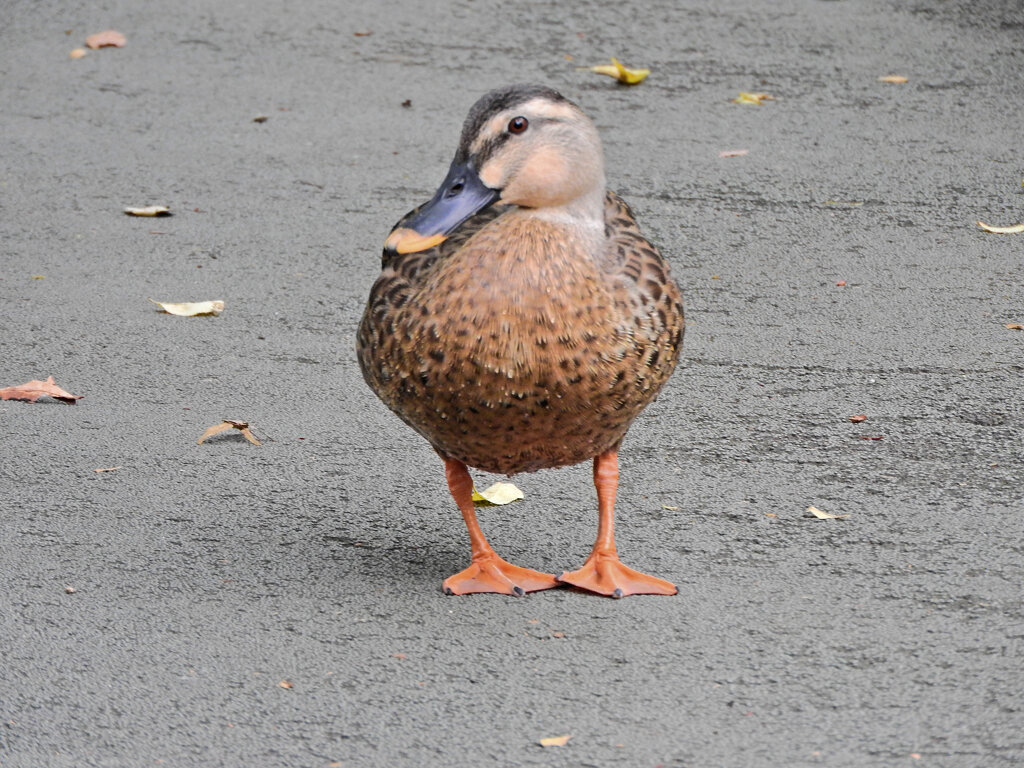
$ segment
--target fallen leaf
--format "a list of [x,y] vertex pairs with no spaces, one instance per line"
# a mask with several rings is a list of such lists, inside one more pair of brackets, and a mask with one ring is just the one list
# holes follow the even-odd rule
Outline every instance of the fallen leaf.
[[886,75],[878,78],[878,81],[885,83],[900,84],[908,82],[908,78],[906,76],[898,75]]
[[143,207],[124,207],[124,213],[130,215],[144,217],[167,216],[171,215],[170,209],[165,206],[154,205]]
[[122,466],[116,466],[112,467],[106,468],[101,468],[93,469],[94,473],[103,473],[110,472],[118,470],[122,468]]
[[845,519],[849,517],[849,514],[837,515],[825,512],[813,506],[809,506],[806,511],[810,513],[815,517],[819,519]]
[[774,100],[775,97],[768,93],[754,92],[740,92],[737,98],[732,99],[732,103],[760,105],[765,101]]
[[747,149],[737,149],[735,150],[725,150],[719,152],[719,157],[722,158],[738,157],[747,155],[750,151]]
[[220,423],[212,426],[206,429],[201,437],[197,440],[197,444],[201,444],[208,438],[232,428],[238,430],[251,443],[260,447],[261,443],[252,433],[248,422],[232,420],[225,420]]
[[257,123],[264,123],[268,121],[269,117],[265,115],[260,115],[253,118],[252,122]]
[[1010,323],[1005,325],[1005,328],[1012,330],[1024,330],[1024,324],[1016,323]]
[[569,733],[565,735],[554,737],[547,737],[539,740],[539,744],[544,747],[548,747],[565,746],[572,737]]
[[158,305],[161,309],[170,314],[178,316],[194,316],[211,314],[218,315],[225,309],[225,302],[221,300],[206,301],[202,302],[181,303],[161,302],[149,299],[153,303]]
[[1012,234],[1024,232],[1024,223],[1003,227],[989,225],[981,221],[977,221],[977,225],[984,230],[991,233],[1002,234]]
[[664,509],[670,511],[679,511],[680,507],[676,506],[666,505],[662,505],[662,509]]
[[370,36],[374,33],[371,31],[364,31],[360,32],[354,32],[353,35],[357,37],[363,37]]
[[391,657],[401,660],[403,660],[407,658],[406,654],[402,653],[393,653],[392,652]]
[[643,81],[650,73],[650,69],[630,69],[621,64],[616,58],[611,57],[611,65],[603,65],[588,67],[582,67],[578,69],[612,77],[622,83],[629,85],[634,85]]
[[36,280],[41,280],[46,279],[44,275],[31,275],[30,278]]
[[854,415],[849,417],[849,421],[853,423],[860,423],[866,420],[867,416],[864,414]]
[[838,281],[835,283],[836,287],[845,287],[848,283],[844,280],[840,280],[842,281]]
[[474,488],[473,493],[473,500],[475,505],[480,506],[496,506],[505,505],[524,498],[524,493],[512,483],[504,482],[497,482],[482,492],[478,491]]
[[126,39],[124,35],[114,30],[108,30],[103,32],[97,33],[89,36],[85,39],[85,43],[88,48],[95,49],[106,47],[123,47],[126,41]]
[[69,57],[72,59],[79,59],[87,55],[88,51],[83,48],[75,48],[69,52]]
[[884,439],[884,435],[859,435],[859,439],[865,440],[876,441],[880,441]]
[[46,381],[32,380],[22,385],[7,387],[0,390],[0,400],[18,400],[34,402],[44,395],[65,403],[74,404],[83,396],[72,395],[56,385],[54,377],[50,376]]
[[853,201],[831,200],[831,199],[824,202],[825,205],[833,206],[854,207],[859,207],[864,205],[864,201]]
[[278,683],[279,687],[286,689],[293,689],[293,683],[288,680],[283,680]]

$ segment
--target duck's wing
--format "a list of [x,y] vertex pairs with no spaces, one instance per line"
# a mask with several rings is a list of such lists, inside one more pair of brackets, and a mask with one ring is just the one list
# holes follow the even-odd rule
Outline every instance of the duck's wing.
[[608,277],[617,306],[626,326],[623,330],[632,338],[635,351],[643,362],[641,377],[646,388],[660,389],[674,369],[681,349],[684,330],[684,317],[681,293],[671,274],[669,266],[658,250],[641,232],[631,208],[621,197],[609,190],[605,200],[605,222],[606,246],[602,266]]

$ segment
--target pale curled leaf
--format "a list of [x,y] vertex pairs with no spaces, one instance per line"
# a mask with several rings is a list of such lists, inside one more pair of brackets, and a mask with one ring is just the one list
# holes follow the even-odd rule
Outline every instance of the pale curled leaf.
[[1024,331],[1024,324],[1018,323],[1009,323],[1005,324],[1005,328],[1011,330],[1020,330]]
[[773,100],[775,97],[768,93],[758,92],[740,92],[738,96],[732,100],[733,103],[744,104],[761,105],[764,101]]
[[93,470],[94,473],[101,473],[112,472],[118,470],[122,468],[122,466],[113,466],[115,467],[99,468]]
[[566,746],[572,737],[570,733],[562,736],[552,737],[546,737],[539,740],[539,744],[544,747],[555,747]]
[[719,152],[719,157],[724,158],[739,157],[747,155],[750,151],[747,149],[737,149],[735,150],[724,150]]
[[475,505],[482,506],[496,506],[505,505],[524,498],[524,493],[513,484],[508,482],[496,482],[488,488],[481,492],[474,488],[473,493],[473,499]]
[[89,36],[85,39],[85,43],[88,48],[95,49],[106,47],[124,47],[126,39],[123,34],[114,30],[107,30]]
[[246,440],[255,445],[259,446],[261,443],[252,433],[249,424],[243,421],[229,420],[225,420],[220,423],[207,428],[202,435],[196,442],[201,445],[204,441],[213,436],[230,429],[236,429],[244,436]]
[[991,233],[1002,234],[1009,234],[1024,233],[1024,223],[1003,227],[990,225],[978,220],[977,225],[984,230]]
[[83,48],[74,48],[69,53],[69,58],[74,59],[79,59],[87,55],[88,51]]
[[133,207],[129,206],[124,208],[124,213],[128,215],[143,217],[170,216],[171,214],[170,210],[167,206],[153,205],[142,207]]
[[225,309],[225,302],[221,300],[182,303],[164,302],[148,299],[153,303],[157,305],[164,311],[172,315],[188,317],[209,314],[218,315]]
[[49,376],[46,381],[33,380],[21,385],[7,387],[0,390],[0,400],[18,400],[32,402],[37,401],[40,397],[45,396],[73,405],[84,396],[76,396],[64,390],[55,384],[54,376]]
[[849,517],[849,514],[839,515],[825,512],[813,506],[809,506],[806,511],[810,513],[815,517],[819,519],[845,519]]
[[879,76],[878,81],[891,84],[902,84],[908,82],[907,76],[891,74],[892,75]]
[[611,57],[611,65],[602,65],[590,67],[584,67],[578,68],[591,72],[612,77],[623,84],[632,85],[638,84],[644,80],[650,73],[650,69],[642,68],[638,68],[634,69],[625,67],[617,58]]

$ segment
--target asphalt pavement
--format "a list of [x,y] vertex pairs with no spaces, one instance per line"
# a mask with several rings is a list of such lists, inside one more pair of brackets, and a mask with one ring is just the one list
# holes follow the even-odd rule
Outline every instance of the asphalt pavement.
[[[1018,0],[701,2],[383,2],[40,2],[6,4],[0,37],[0,388],[52,375],[79,403],[0,401],[0,765],[4,768],[272,766],[547,766],[1012,768],[1024,765],[1024,360],[1022,269],[1024,234],[988,234],[976,225],[1024,223],[1024,19]],[[682,284],[689,318],[682,365],[658,401],[636,422],[621,453],[618,546],[628,564],[678,583],[678,596],[607,599],[561,589],[515,598],[442,595],[441,580],[467,564],[469,545],[435,454],[375,399],[358,372],[353,338],[388,229],[444,177],[467,107],[489,88],[522,81],[552,85],[592,114],[605,140],[609,184],[629,202]],[[588,465],[515,477],[525,501],[480,512],[495,549],[517,564],[554,572],[579,566],[594,539],[596,508]],[[653,73],[632,88],[580,69],[614,57]],[[220,316],[173,317],[147,301],[224,300]],[[69,58],[90,34],[114,28],[126,44]],[[197,445],[204,429],[226,418],[250,423],[259,447],[233,429]],[[172,217],[130,218],[124,206],[169,205]],[[732,103],[740,92],[770,93],[761,105]],[[842,518],[816,519],[810,505]]]

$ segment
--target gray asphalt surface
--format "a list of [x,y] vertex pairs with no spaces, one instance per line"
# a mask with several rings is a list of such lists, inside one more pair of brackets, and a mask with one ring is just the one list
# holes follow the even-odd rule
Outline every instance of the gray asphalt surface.
[[[89,766],[921,766],[1024,766],[1024,539],[1022,333],[1003,326],[1024,321],[1021,281],[1024,236],[984,234],[974,224],[1024,221],[1024,30],[1019,2],[758,2],[417,3],[65,3],[8,3],[0,30],[0,387],[53,375],[80,404],[0,402],[0,767]],[[467,563],[469,547],[435,454],[372,397],[356,366],[352,339],[389,227],[443,178],[467,107],[488,88],[525,80],[554,85],[593,115],[604,136],[609,178],[671,261],[689,308],[684,367],[632,431],[622,453],[618,545],[628,563],[677,582],[678,597],[611,600],[558,589],[524,598],[442,596],[440,581]],[[579,566],[592,544],[597,515],[587,466],[518,477],[526,502],[481,513],[494,547],[515,563],[551,571]],[[574,68],[617,57],[654,73],[634,89]],[[222,316],[184,319],[161,314],[147,300],[226,300]],[[201,431],[224,418],[250,421],[264,446],[230,433],[197,446]],[[115,27],[128,45],[69,60],[86,35]],[[124,205],[169,204],[173,218],[129,219]],[[729,103],[741,91],[768,91],[777,99],[758,107]],[[816,520],[804,512],[810,504],[848,519]],[[542,748],[538,739],[567,734],[568,746]],[[878,82],[886,74],[907,75],[903,86]]]

